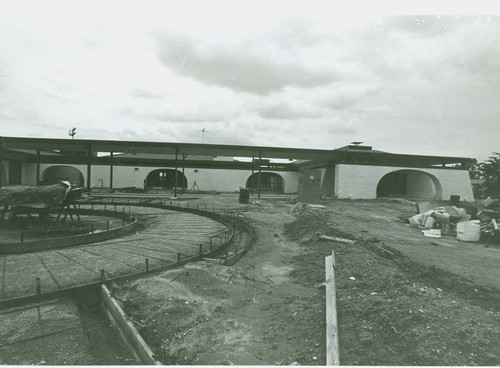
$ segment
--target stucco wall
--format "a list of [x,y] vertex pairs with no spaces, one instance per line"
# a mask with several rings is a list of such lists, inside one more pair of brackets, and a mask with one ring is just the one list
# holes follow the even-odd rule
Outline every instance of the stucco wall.
[[[470,201],[474,200],[471,184],[467,170],[443,169],[414,169],[402,167],[394,167],[340,164],[336,166],[335,184],[335,194],[340,198],[367,199],[372,199],[376,198],[376,192],[377,184],[383,176],[391,172],[401,170],[413,170],[427,173],[434,176],[440,183],[442,191],[442,199],[447,199],[452,195],[460,195],[462,200]],[[428,180],[422,179],[421,185],[429,185]]]
[[[251,176],[251,171],[245,170],[231,170],[199,169],[187,168],[184,172],[187,179],[188,190],[190,189],[195,181],[201,191],[210,191],[233,192],[239,191],[239,187],[245,187],[247,179]],[[152,171],[158,169],[175,169],[172,167],[141,167],[113,166],[113,187],[118,188],[131,187],[144,188],[144,182],[148,174]],[[100,180],[102,180],[102,187],[109,188],[110,184],[110,166],[93,165],[91,169],[91,187],[100,187]],[[298,172],[275,172],[284,178],[284,189],[285,193],[293,193],[297,192],[298,186]],[[83,174],[85,186],[87,182],[87,169],[86,165],[67,165],[77,168]],[[45,170],[51,166],[61,166],[57,165],[42,164],[40,169],[42,178]],[[183,172],[180,167],[178,172]],[[35,166],[31,169],[36,171]]]

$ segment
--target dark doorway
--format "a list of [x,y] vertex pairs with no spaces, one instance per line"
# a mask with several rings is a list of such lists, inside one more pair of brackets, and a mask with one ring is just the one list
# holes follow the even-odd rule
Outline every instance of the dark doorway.
[[377,198],[387,197],[415,198],[420,199],[435,199],[440,200],[442,196],[442,190],[440,182],[435,176],[420,170],[411,170],[400,170],[388,173],[381,178],[377,186]]
[[405,196],[407,193],[407,174],[404,172],[394,172],[384,176],[380,181],[377,186],[377,197],[387,197],[391,195],[401,196]]
[[179,171],[171,169],[157,169],[149,173],[146,178],[146,188],[152,188],[173,189],[176,184],[176,174],[177,176],[177,188],[187,188],[187,178]]
[[[262,172],[260,175],[260,189],[266,191],[276,193],[284,193],[284,180],[279,174],[266,172]],[[250,188],[257,189],[259,185],[259,173],[255,173],[248,178],[246,184],[246,188]]]
[[56,184],[62,181],[69,181],[72,186],[83,187],[84,183],[84,179],[82,173],[77,169],[73,167],[69,166],[51,166],[45,170],[42,176],[43,180],[42,180],[41,184],[45,185]]

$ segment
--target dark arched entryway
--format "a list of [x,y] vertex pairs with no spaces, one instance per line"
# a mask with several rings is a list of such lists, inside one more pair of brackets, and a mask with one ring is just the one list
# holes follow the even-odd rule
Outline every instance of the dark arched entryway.
[[44,170],[42,176],[42,180],[41,184],[47,185],[60,183],[58,182],[63,181],[69,181],[73,186],[80,187],[84,187],[84,178],[81,172],[77,168],[70,166],[51,166]]
[[[260,189],[264,191],[275,193],[284,193],[284,180],[279,174],[267,172],[261,172],[260,175]],[[246,188],[256,190],[259,186],[259,173],[255,173],[247,179]]]
[[389,197],[412,198],[431,199],[442,200],[442,189],[438,179],[434,176],[425,172],[417,170],[397,170],[384,175],[380,180],[377,186],[377,198]]
[[[150,188],[173,189],[177,185],[178,188],[187,188],[187,178],[179,171],[172,169],[157,169],[152,171],[147,175],[145,184],[146,188]],[[177,183],[176,180],[176,173],[177,175]]]

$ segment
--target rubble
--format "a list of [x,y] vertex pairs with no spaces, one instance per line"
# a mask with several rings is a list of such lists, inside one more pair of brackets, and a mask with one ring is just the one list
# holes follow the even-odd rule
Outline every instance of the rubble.
[[421,212],[408,219],[410,225],[418,226],[426,237],[434,237],[438,238],[442,235],[456,235],[458,240],[465,241],[478,241],[481,239],[493,239],[500,240],[500,227],[497,225],[500,220],[500,204],[498,200],[487,198],[478,205],[464,204],[459,204],[459,206],[443,206],[430,209],[428,207],[434,203],[427,201],[428,202],[417,203],[417,211]]

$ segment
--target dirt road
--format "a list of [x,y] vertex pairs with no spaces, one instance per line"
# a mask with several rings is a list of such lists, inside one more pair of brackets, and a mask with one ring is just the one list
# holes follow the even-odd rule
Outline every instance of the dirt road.
[[[341,363],[347,365],[500,365],[498,346],[500,339],[500,297],[498,267],[499,247],[491,245],[460,243],[452,239],[429,240],[401,220],[414,214],[414,204],[402,201],[325,201],[326,209],[291,212],[292,204],[277,200],[261,200],[259,204],[242,206],[227,202],[225,206],[243,210],[257,230],[258,240],[245,257],[234,266],[228,267],[208,262],[201,262],[155,276],[116,285],[115,292],[122,299],[129,314],[142,326],[141,333],[164,364],[325,365],[325,325],[324,258],[334,250],[337,262],[337,292],[340,335]],[[357,240],[354,244],[318,240],[320,234]]]

